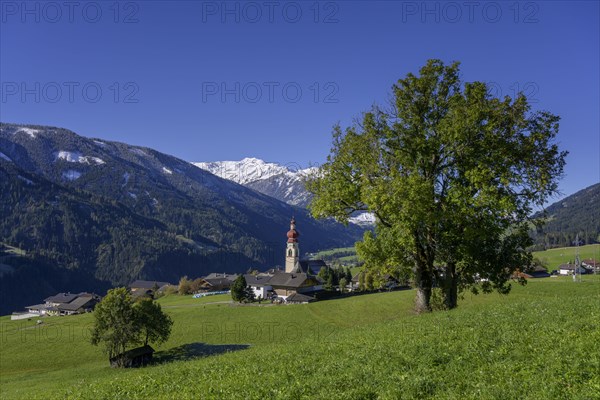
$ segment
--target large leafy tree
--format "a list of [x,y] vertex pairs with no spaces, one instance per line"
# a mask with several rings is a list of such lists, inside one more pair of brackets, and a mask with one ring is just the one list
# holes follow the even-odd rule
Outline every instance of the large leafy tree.
[[401,266],[411,273],[417,289],[416,304],[417,311],[429,311],[432,287],[437,283],[443,290],[446,308],[456,308],[459,290],[474,286],[478,279],[484,280],[483,291],[495,289],[506,294],[510,289],[509,279],[514,269],[529,262],[530,255],[524,250],[531,243],[527,233],[533,208],[541,205],[557,191],[557,182],[562,174],[566,153],[559,150],[553,140],[558,132],[559,117],[544,111],[533,111],[523,93],[514,99],[493,97],[484,82],[464,83],[459,79],[459,63],[447,65],[438,60],[429,60],[417,76],[411,73],[393,85],[393,100],[388,109],[375,108],[363,114],[362,120],[343,130],[338,124],[333,131],[333,145],[327,161],[318,172],[308,179],[307,187],[315,195],[310,207],[315,217],[332,217],[344,223],[355,211],[370,211],[376,215],[376,232],[367,232],[362,242],[357,244],[357,250],[368,268],[385,268]]
[[159,304],[148,298],[144,298],[135,303],[127,288],[117,288],[108,291],[108,293],[96,307],[94,311],[94,324],[91,336],[91,344],[96,345],[103,344],[109,359],[117,358],[117,364],[122,365],[124,360],[118,357],[126,351],[128,347],[139,344],[162,343],[166,341],[170,335],[173,322],[170,317],[163,312]]
[[117,356],[125,351],[129,345],[138,341],[139,336],[139,332],[136,315],[133,305],[132,297],[126,288],[116,288],[108,291],[107,295],[96,306],[94,312],[94,325],[92,329],[91,342],[94,345],[98,345],[103,344],[108,355],[109,359]]

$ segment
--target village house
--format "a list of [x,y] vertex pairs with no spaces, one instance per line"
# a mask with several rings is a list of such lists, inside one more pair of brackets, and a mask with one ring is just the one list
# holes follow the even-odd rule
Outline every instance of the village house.
[[155,291],[159,293],[163,292],[167,288],[171,286],[175,287],[178,285],[174,285],[168,282],[139,280],[136,280],[129,285],[129,289],[133,297],[136,298],[146,296],[153,297]]
[[83,313],[92,311],[97,303],[101,300],[101,297],[92,293],[82,292],[77,294],[71,293],[62,293],[46,298],[43,303],[25,307],[26,312],[22,313],[13,313],[10,319],[20,319],[43,316],[71,315]]
[[517,278],[521,277],[526,279],[535,278],[541,278],[550,277],[550,275],[544,267],[540,266],[535,266],[522,271],[518,270],[513,274],[513,278]]
[[239,274],[213,273],[212,273],[201,279],[200,289],[203,291],[218,291],[229,290],[233,282],[238,278]]
[[587,268],[596,273],[600,273],[600,261],[593,259],[585,259],[583,260],[582,261],[582,266],[583,266]]
[[562,264],[558,267],[558,271],[560,275],[573,275],[575,272],[579,274],[584,274],[589,273],[587,269],[581,266],[577,269],[575,264],[566,263],[568,264]]
[[263,274],[245,274],[244,277],[246,281],[247,286],[251,288],[254,293],[254,297],[257,299],[264,299],[271,298],[274,292],[272,287],[269,283],[269,281],[273,275]]

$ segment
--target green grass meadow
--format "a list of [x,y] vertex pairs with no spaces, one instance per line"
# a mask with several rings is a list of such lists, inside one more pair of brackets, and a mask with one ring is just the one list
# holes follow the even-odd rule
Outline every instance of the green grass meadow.
[[600,260],[600,244],[593,244],[591,245],[580,246],[579,249],[576,247],[559,248],[536,252],[532,252],[533,256],[538,258],[545,263],[545,264],[550,271],[558,268],[561,264],[565,264],[569,262],[574,263],[577,250],[579,250],[581,260],[590,259]]
[[[576,252],[578,251],[577,247],[567,247],[565,248],[558,248],[542,251],[533,252],[532,255],[543,261],[549,271],[556,269],[562,264],[575,261]],[[353,247],[336,248],[315,253],[314,258],[336,259],[343,264],[356,264],[359,260]],[[581,260],[588,259],[600,260],[600,244],[592,244],[579,247],[579,251]],[[346,254],[353,253],[350,255]]]
[[412,313],[413,290],[363,295],[303,305],[232,306],[227,295],[196,299],[174,295],[159,300],[174,320],[173,334],[168,342],[156,349],[157,364],[139,369],[119,370],[110,368],[104,354],[86,341],[93,315],[46,318],[39,327],[35,321],[10,321],[8,317],[1,317],[0,378],[0,399],[173,399],[222,398],[249,399],[270,398],[293,399],[417,399],[428,398],[451,399],[600,399],[600,276],[584,276],[583,282],[577,283],[563,277],[532,280],[524,287],[515,284],[510,295],[465,295],[457,310],[419,315]]

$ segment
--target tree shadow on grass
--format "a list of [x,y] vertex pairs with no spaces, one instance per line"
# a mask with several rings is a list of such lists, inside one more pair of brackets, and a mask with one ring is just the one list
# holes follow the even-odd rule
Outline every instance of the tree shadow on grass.
[[172,348],[168,350],[155,352],[153,361],[157,364],[189,360],[204,357],[222,354],[229,352],[247,349],[251,346],[244,344],[235,344],[213,345],[199,342],[195,342]]

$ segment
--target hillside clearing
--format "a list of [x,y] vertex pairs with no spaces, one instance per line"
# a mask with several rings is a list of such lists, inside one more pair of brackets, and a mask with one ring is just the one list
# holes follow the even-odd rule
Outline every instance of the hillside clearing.
[[[562,248],[556,248],[532,253],[533,256],[538,258],[545,263],[547,268],[551,271],[557,269],[561,264],[574,263],[577,250],[577,247],[564,247]],[[590,259],[600,260],[600,244],[592,244],[590,245],[580,246],[579,251],[581,260]]]

